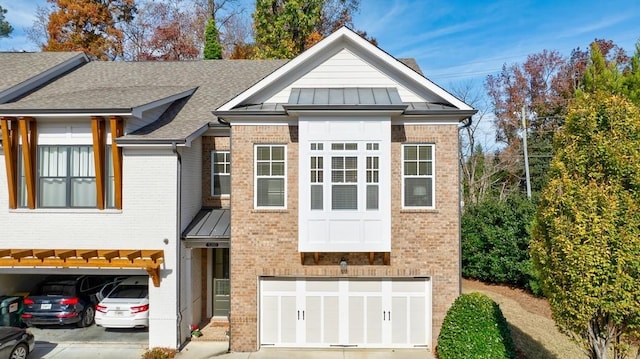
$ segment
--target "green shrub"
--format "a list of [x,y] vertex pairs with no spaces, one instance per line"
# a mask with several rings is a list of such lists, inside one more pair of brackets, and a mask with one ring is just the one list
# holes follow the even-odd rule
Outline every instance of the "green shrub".
[[464,277],[478,279],[486,282],[510,285],[529,290],[536,295],[542,295],[532,268],[529,252],[530,232],[531,225],[535,212],[535,204],[522,195],[515,194],[504,200],[491,198],[477,204],[471,205],[466,208],[461,221],[462,253],[462,272]]
[[171,359],[175,358],[177,351],[173,349],[169,348],[160,347],[156,347],[148,350],[143,354],[142,359]]
[[479,293],[462,294],[454,303],[447,313],[438,339],[437,352],[439,359],[472,359],[476,358],[489,359],[512,359],[516,358],[515,348],[506,321],[499,306],[487,296]]

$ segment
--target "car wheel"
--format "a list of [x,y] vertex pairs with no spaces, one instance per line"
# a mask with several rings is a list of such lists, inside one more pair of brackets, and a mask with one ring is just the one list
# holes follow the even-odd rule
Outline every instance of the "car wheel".
[[19,343],[12,351],[9,357],[11,359],[26,359],[29,352],[27,345],[23,343]]
[[95,312],[92,306],[87,306],[84,311],[80,322],[78,322],[78,326],[81,327],[88,327],[92,325],[94,321],[95,316]]

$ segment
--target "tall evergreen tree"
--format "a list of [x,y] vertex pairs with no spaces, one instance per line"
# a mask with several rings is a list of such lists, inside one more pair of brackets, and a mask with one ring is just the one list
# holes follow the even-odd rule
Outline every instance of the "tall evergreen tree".
[[590,64],[586,70],[583,86],[569,106],[566,121],[554,140],[555,154],[550,167],[549,181],[541,196],[533,229],[530,248],[534,266],[540,276],[543,291],[549,300],[553,316],[559,329],[582,343],[589,358],[605,359],[613,348],[615,358],[624,358],[625,346],[618,345],[639,330],[640,326],[640,238],[640,120],[640,107],[629,100],[624,88],[625,76],[615,64],[608,64],[597,47],[592,46]]
[[219,41],[219,33],[214,18],[210,18],[207,23],[205,31],[205,35],[204,54],[204,59],[208,60],[213,59],[222,59],[222,47]]
[[0,7],[0,38],[10,36],[13,30],[13,28],[9,23],[9,22],[5,20],[5,15],[8,11],[1,6]]

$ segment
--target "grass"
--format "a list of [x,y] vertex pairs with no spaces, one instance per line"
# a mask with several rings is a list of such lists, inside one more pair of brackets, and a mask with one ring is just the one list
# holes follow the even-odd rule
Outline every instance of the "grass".
[[520,291],[502,287],[496,287],[481,284],[477,282],[463,281],[463,293],[479,292],[488,296],[498,304],[508,322],[515,345],[521,357],[528,359],[549,359],[584,358],[585,355],[580,348],[565,335],[559,332],[554,322],[549,316],[548,311],[540,304],[540,300]]

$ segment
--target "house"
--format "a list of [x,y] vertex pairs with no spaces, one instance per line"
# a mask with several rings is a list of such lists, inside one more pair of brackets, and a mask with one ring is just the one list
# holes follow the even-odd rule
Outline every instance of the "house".
[[179,62],[86,62],[12,101],[0,105],[4,176],[0,176],[0,283],[15,281],[22,276],[52,273],[85,274],[148,274],[150,278],[150,313],[149,346],[181,346],[190,338],[189,326],[213,318],[228,319],[232,351],[255,351],[264,346],[305,347],[355,346],[362,347],[434,347],[446,311],[460,292],[458,127],[476,111],[423,76],[413,60],[397,60],[344,27],[291,61],[230,60]]

